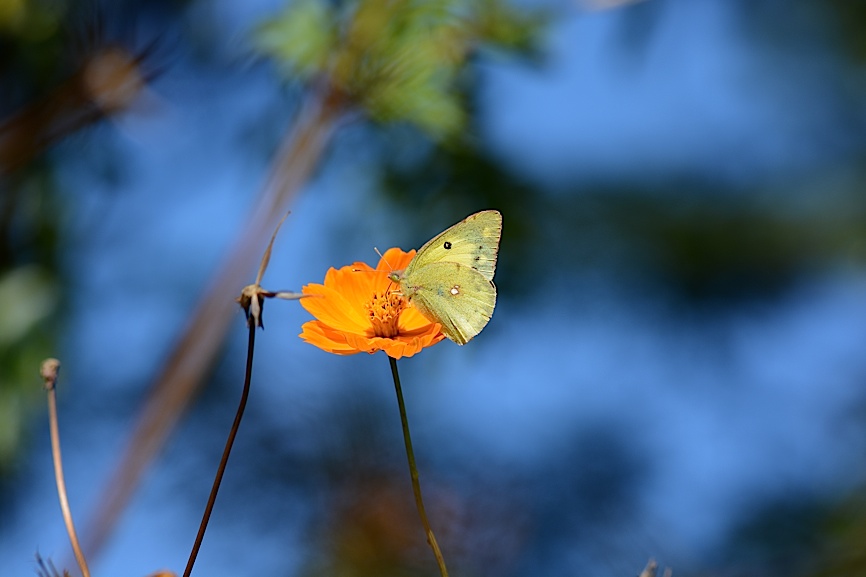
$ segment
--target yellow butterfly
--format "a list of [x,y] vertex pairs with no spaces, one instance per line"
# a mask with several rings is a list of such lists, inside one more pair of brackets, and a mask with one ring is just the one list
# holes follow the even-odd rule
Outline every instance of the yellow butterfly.
[[474,214],[444,231],[421,247],[405,270],[390,272],[389,279],[399,284],[402,295],[429,320],[441,324],[444,335],[459,345],[465,344],[481,331],[491,318],[496,302],[496,288],[492,281],[495,270],[502,227],[502,216],[498,210],[486,210]]

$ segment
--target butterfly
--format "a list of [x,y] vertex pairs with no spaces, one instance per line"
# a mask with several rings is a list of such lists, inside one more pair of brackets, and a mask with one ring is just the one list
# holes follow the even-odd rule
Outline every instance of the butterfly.
[[401,294],[427,319],[440,324],[445,336],[459,345],[465,344],[480,332],[490,320],[495,307],[497,293],[493,282],[502,228],[502,216],[498,210],[486,210],[471,215],[433,238],[421,247],[405,269],[391,272],[388,278],[399,285]]

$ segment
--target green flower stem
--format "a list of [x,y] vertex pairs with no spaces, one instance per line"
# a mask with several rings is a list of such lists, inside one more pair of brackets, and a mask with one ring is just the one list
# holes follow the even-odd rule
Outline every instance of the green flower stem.
[[388,356],[395,387],[409,467],[416,504],[421,521],[427,536],[427,541],[434,553],[442,577],[449,577],[443,557],[430,525],[424,506],[420,487],[418,471],[416,465],[410,434],[407,416],[398,372],[396,359]]

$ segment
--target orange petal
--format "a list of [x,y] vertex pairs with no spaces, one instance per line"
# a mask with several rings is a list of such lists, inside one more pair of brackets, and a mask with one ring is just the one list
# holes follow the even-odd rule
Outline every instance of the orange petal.
[[398,359],[404,356],[411,356],[420,350],[420,347],[410,347],[407,351],[407,343],[398,339],[379,337],[364,338],[353,335],[347,335],[347,339],[350,344],[365,352],[373,353],[381,350],[393,358]]
[[[374,293],[383,291],[388,282],[387,277],[384,273],[375,271],[364,264],[364,269],[356,267],[344,267],[344,269],[354,268],[354,270],[346,270],[340,281],[339,290],[353,307],[366,312],[366,306],[371,300]],[[364,263],[355,263],[359,265]]]
[[400,248],[394,247],[385,252],[377,265],[376,270],[384,271],[389,273],[393,271],[405,269],[414,257],[416,252],[414,249],[407,252],[402,251]]
[[328,327],[322,323],[316,320],[302,324],[302,332],[299,336],[307,342],[327,352],[344,355],[356,354],[360,351],[350,345],[346,341],[345,334],[334,330]]
[[418,310],[410,305],[404,309],[399,318],[398,325],[400,332],[411,332],[423,328],[428,325],[436,324],[422,315]]
[[350,331],[362,334],[370,327],[370,322],[363,308],[353,307],[341,292],[330,287],[316,284],[307,284],[302,289],[303,294],[312,295],[319,295],[312,298],[300,299],[301,305],[311,314],[325,324],[337,329]]
[[359,352],[374,353],[381,349],[381,347],[377,346],[376,341],[381,340],[377,337],[369,337],[361,335],[347,334],[345,336],[347,344],[355,349]]

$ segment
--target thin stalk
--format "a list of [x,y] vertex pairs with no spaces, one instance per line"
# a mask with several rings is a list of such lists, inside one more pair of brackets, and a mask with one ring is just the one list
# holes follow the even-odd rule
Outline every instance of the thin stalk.
[[233,424],[228,437],[220,463],[216,473],[211,491],[203,516],[183,577],[189,577],[198,553],[214,506],[218,491],[227,465],[228,459],[244,413],[250,389],[256,326],[255,322],[248,322],[249,329],[248,346],[244,385],[242,394]]
[[47,392],[53,462],[60,505],[63,517],[76,560],[83,576],[90,577],[89,569],[77,537],[67,496],[62,463],[56,397],[56,386],[59,367],[59,362],[53,359],[49,359],[42,364],[42,374],[44,381],[44,387]]
[[124,453],[100,491],[101,498],[83,533],[85,549],[91,557],[101,551],[144,474],[201,388],[204,374],[214,361],[236,311],[235,299],[238,278],[245,278],[251,268],[250,264],[267,240],[267,235],[309,179],[324,153],[343,117],[344,104],[336,90],[313,92],[298,114],[293,128],[285,137],[271,164],[270,174],[259,195],[256,205],[236,242],[201,298],[184,331],[152,385],[147,399],[140,412]]
[[443,556],[436,540],[429,522],[423,502],[419,480],[419,476],[413,451],[406,411],[398,372],[396,359],[389,356],[389,360],[399,408],[405,445],[416,506],[427,537],[427,541],[433,551],[442,577],[449,577]]

